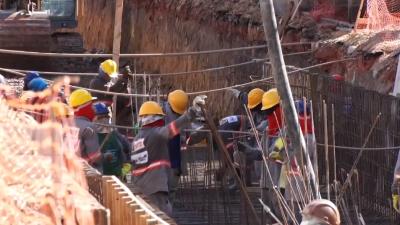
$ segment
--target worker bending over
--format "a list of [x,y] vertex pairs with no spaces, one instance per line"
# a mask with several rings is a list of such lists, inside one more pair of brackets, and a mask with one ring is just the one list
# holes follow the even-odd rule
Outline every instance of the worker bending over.
[[169,199],[168,174],[171,167],[168,150],[168,144],[169,140],[179,134],[181,128],[191,123],[201,111],[201,106],[205,104],[205,100],[206,96],[197,96],[193,102],[193,107],[191,107],[181,116],[177,119],[166,125],[164,123],[164,118],[165,114],[162,110],[161,106],[156,102],[150,101],[143,103],[139,110],[140,122],[141,127],[133,142],[131,154],[131,161],[133,165],[132,177],[134,185],[156,205],[160,208],[159,209],[170,215],[172,214],[172,208]]

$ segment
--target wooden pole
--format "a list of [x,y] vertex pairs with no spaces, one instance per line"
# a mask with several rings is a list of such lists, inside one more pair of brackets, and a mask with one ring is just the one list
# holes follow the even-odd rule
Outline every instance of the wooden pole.
[[[113,60],[119,65],[120,54],[121,38],[122,15],[123,13],[123,0],[116,0],[115,11],[114,31],[113,46]],[[115,125],[116,123],[116,117],[117,113],[116,110],[117,96],[113,95],[112,112],[112,124]]]
[[361,0],[360,5],[360,7],[358,11],[357,16],[356,22],[354,28],[354,30],[357,30],[358,29],[359,21],[361,17],[362,10],[364,5],[364,0]]
[[267,42],[268,44],[268,52],[276,85],[282,102],[282,106],[285,117],[288,136],[293,146],[295,155],[299,155],[300,151],[302,151],[306,157],[307,165],[310,171],[311,185],[315,196],[319,196],[315,175],[309,155],[307,154],[305,141],[303,136],[302,136],[294,103],[283,56],[279,36],[274,8],[272,0],[260,0],[260,6],[263,24]]
[[119,65],[120,54],[121,38],[122,17],[123,13],[123,1],[125,0],[116,0],[115,11],[114,31],[113,46],[113,60]]

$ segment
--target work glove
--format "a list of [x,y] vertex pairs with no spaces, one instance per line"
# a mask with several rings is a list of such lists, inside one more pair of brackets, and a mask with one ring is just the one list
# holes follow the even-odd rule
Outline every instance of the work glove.
[[208,97],[205,95],[199,95],[201,96],[196,96],[194,100],[193,101],[193,108],[196,112],[197,113],[201,112],[201,107],[205,105],[205,99]]
[[269,155],[269,158],[275,161],[283,161],[283,157],[281,156],[281,152],[276,151],[272,151]]
[[239,90],[231,88],[232,89],[228,89],[229,92],[234,96],[236,97],[234,98],[239,98],[239,96],[241,92]]
[[393,194],[392,196],[393,204],[393,208],[398,212],[400,212],[399,207],[399,195],[397,194]]
[[122,176],[123,177],[124,177],[128,174],[130,173],[132,167],[130,163],[124,163],[121,170]]
[[103,154],[103,157],[106,162],[111,162],[113,159],[113,154],[108,152],[107,152]]
[[284,147],[284,142],[283,138],[279,138],[275,140],[274,147],[273,151],[269,154],[269,158],[275,160],[275,161],[280,160],[278,161],[283,161],[283,156],[282,158],[281,152]]
[[129,65],[127,65],[127,67],[126,65],[122,71],[122,78],[127,79],[132,75],[132,73]]

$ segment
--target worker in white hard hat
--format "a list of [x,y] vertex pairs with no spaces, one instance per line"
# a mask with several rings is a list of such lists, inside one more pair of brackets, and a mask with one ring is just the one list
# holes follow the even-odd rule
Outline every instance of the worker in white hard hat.
[[133,184],[156,205],[160,208],[159,209],[170,215],[172,214],[172,208],[169,199],[169,194],[168,175],[171,167],[171,163],[169,159],[168,142],[174,137],[180,133],[180,129],[194,121],[201,111],[201,106],[205,104],[205,100],[206,96],[197,96],[193,102],[193,107],[191,107],[181,116],[165,126],[164,119],[165,114],[158,102],[148,101],[142,104],[139,111],[140,121],[140,129],[133,142],[132,147],[131,156]]
[[340,225],[341,223],[340,215],[337,207],[335,204],[328,200],[323,199],[319,199],[311,202],[303,209],[302,214],[302,221],[300,225]]

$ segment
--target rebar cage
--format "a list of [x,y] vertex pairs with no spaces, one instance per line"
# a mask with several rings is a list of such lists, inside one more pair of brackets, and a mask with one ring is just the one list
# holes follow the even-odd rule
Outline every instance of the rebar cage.
[[[298,100],[305,97],[312,102],[316,137],[318,145],[319,165],[319,179],[321,187],[322,196],[326,198],[326,174],[324,136],[324,120],[323,103],[327,104],[327,108],[329,159],[331,200],[335,201],[336,191],[334,181],[338,180],[337,191],[345,180],[364,142],[367,142],[366,148],[388,148],[380,150],[366,150],[357,166],[350,186],[344,194],[344,204],[340,205],[344,224],[352,224],[361,217],[369,224],[399,224],[399,217],[391,207],[391,186],[398,151],[391,147],[400,146],[400,124],[399,99],[394,97],[367,90],[342,81],[336,81],[330,77],[302,73],[290,77],[293,94]],[[180,186],[174,204],[178,211],[176,217],[187,217],[196,218],[192,224],[254,224],[246,206],[238,191],[229,188],[229,182],[225,180],[228,172],[224,169],[220,155],[212,145],[213,141],[208,141],[209,145],[199,148],[188,148],[184,153],[186,173],[181,178]],[[255,181],[252,187],[247,188],[254,206],[262,219],[264,218],[261,205],[258,201],[261,195],[261,190]],[[373,123],[379,113],[382,114],[368,141],[366,139]],[[333,162],[334,150],[336,154],[336,167]],[[264,83],[268,87],[272,87],[274,83]],[[343,147],[354,147],[354,149],[345,148]],[[339,146],[335,149],[332,145]]]

